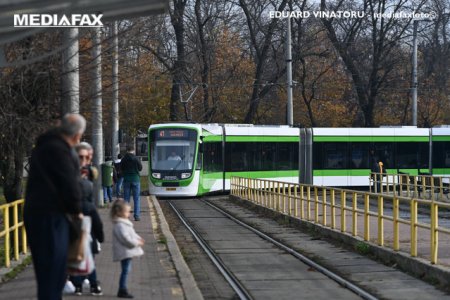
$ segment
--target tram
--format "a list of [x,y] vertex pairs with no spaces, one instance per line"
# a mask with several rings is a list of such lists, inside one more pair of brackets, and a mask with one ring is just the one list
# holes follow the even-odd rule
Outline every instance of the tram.
[[214,192],[224,192],[230,189],[230,177],[235,176],[275,180],[293,183],[305,183],[328,186],[352,187],[369,185],[370,163],[370,152],[374,150],[384,163],[386,172],[394,174],[399,172],[414,175],[422,173],[437,175],[450,175],[450,128],[445,127],[428,129],[409,126],[372,128],[298,128],[286,126],[266,126],[243,124],[189,124],[170,123],[150,125],[148,133],[149,193],[167,197],[196,196]]

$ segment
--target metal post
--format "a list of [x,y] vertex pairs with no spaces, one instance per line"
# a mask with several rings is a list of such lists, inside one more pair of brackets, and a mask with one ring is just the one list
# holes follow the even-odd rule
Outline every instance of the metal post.
[[113,93],[112,110],[111,114],[112,118],[112,131],[111,135],[112,137],[111,152],[113,160],[116,159],[120,151],[119,140],[118,142],[119,122],[119,93],[118,70],[119,61],[118,54],[118,25],[116,20],[112,25],[113,45],[113,56],[112,73]]
[[63,29],[62,42],[64,46],[64,50],[62,52],[62,75],[61,79],[62,101],[61,105],[62,115],[69,113],[79,113],[79,51],[78,28],[67,28]]
[[413,44],[412,65],[412,85],[411,89],[412,99],[412,124],[413,126],[417,126],[417,89],[418,85],[417,72],[417,36],[418,20],[414,20],[413,23]]
[[287,18],[287,23],[286,46],[286,52],[287,74],[287,123],[289,126],[293,126],[293,92],[292,87],[293,89],[292,76],[292,64],[291,41],[291,22],[290,18]]
[[[101,62],[101,28],[93,28],[93,61],[94,65],[93,72],[93,92],[92,99],[93,97],[92,112],[92,142],[94,149],[93,164],[99,167],[104,160],[103,141],[102,118],[102,85]],[[99,178],[94,184],[94,200],[99,206],[103,206],[103,202],[101,182],[101,171],[99,168]]]

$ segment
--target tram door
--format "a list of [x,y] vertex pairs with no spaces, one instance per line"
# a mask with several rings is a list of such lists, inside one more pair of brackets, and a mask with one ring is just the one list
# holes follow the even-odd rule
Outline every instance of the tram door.
[[310,128],[300,128],[300,132],[299,163],[299,183],[309,184],[313,184],[313,172],[312,168],[313,156],[312,146],[313,130]]

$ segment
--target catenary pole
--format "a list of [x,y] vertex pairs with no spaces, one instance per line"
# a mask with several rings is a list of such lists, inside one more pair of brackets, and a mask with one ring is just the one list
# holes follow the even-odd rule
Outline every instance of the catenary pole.
[[[92,50],[93,60],[93,91],[92,100],[93,98],[92,107],[92,142],[94,150],[93,164],[101,171],[100,166],[104,161],[102,119],[102,85],[101,62],[101,28],[93,28],[93,46]],[[94,183],[94,200],[99,206],[103,206],[103,201],[101,181],[101,172],[100,171],[98,179]]]
[[413,23],[413,44],[412,65],[412,85],[411,89],[412,99],[412,124],[413,126],[417,126],[417,91],[418,87],[417,68],[417,38],[418,20],[414,20]]
[[62,52],[62,73],[61,82],[62,100],[61,107],[62,115],[69,113],[79,113],[79,42],[78,37],[79,35],[78,28],[68,28],[64,29],[63,28],[62,41],[64,48]]
[[113,88],[112,111],[111,115],[112,117],[112,135],[111,152],[113,160],[116,159],[120,151],[119,140],[118,142],[119,124],[119,92],[118,69],[119,65],[118,46],[118,24],[116,20],[112,25],[113,45],[113,59],[112,74]]
[[292,79],[292,64],[291,41],[291,22],[290,18],[287,18],[287,22],[286,45],[286,52],[287,74],[287,123],[289,126],[293,126],[293,95],[292,84],[293,86]]

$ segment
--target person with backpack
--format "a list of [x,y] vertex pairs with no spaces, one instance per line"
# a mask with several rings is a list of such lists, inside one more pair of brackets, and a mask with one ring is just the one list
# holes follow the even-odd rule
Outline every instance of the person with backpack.
[[115,176],[116,176],[115,172],[114,165],[111,159],[108,157],[105,162],[101,165],[102,183],[104,198],[104,203],[108,203],[108,199],[110,204],[111,202],[112,204],[112,197],[113,185],[116,180]]

